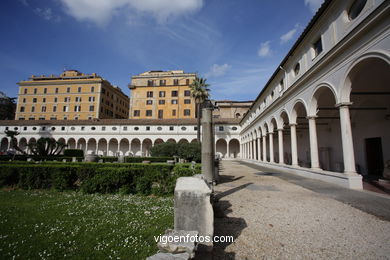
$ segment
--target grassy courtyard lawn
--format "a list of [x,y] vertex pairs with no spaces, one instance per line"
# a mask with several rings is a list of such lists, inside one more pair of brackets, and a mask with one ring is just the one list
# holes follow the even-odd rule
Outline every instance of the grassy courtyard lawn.
[[161,234],[168,228],[173,227],[173,197],[162,198],[131,195],[103,195],[99,194],[89,195],[74,191],[60,192],[49,190],[16,190],[10,191],[0,190],[0,259],[60,259],[64,258],[77,259],[144,259],[157,251],[156,243],[153,236]]

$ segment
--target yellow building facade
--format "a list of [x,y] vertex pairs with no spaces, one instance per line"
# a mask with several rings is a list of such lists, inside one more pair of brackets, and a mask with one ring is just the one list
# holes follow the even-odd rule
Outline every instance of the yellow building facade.
[[129,118],[129,97],[123,93],[120,88],[113,86],[106,80],[94,73],[90,74],[85,74],[75,70],[67,70],[58,76],[54,75],[46,76],[32,76],[26,81],[18,82],[19,90],[15,120],[86,120],[110,118]]
[[196,77],[196,73],[186,73],[180,69],[175,71],[149,71],[132,77],[129,86],[131,91],[130,104],[130,109],[129,118],[134,119],[170,119],[195,118],[195,101],[191,96],[191,92],[189,86]]

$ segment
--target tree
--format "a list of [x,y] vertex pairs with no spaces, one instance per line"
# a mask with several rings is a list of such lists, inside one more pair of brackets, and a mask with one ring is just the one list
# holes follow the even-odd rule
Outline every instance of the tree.
[[[6,130],[5,132],[6,136],[11,138],[10,144],[10,148],[12,148],[16,150],[17,151],[21,152],[22,154],[26,154],[26,152],[19,148],[18,144],[17,146],[17,141],[16,136],[20,134],[19,132],[10,130]],[[15,157],[15,154],[14,155]]]
[[16,107],[15,100],[17,98],[11,98],[7,96],[2,92],[0,90],[0,120],[14,120],[15,118],[15,111]]
[[206,99],[208,99],[210,89],[208,89],[209,84],[206,83],[206,79],[202,78],[196,77],[192,83],[190,84],[191,96],[195,99],[196,107],[197,127],[197,141],[200,142],[200,130],[201,110],[201,106]]
[[42,137],[35,143],[29,143],[28,146],[33,154],[35,155],[42,156],[46,156],[59,155],[62,151],[67,145],[62,142],[56,141],[52,138],[46,138]]

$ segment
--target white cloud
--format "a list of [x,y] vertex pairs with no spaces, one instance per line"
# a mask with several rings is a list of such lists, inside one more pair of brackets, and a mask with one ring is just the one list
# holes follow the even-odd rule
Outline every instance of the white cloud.
[[52,8],[35,8],[34,11],[37,15],[48,21],[51,21],[58,22],[62,19],[60,17],[54,14],[53,13],[51,9]]
[[260,47],[258,51],[258,55],[261,57],[265,57],[270,55],[271,53],[270,45],[270,41],[266,41],[266,42],[261,43]]
[[319,8],[324,1],[325,0],[304,0],[305,5],[309,7],[314,14]]
[[227,71],[231,69],[231,65],[224,63],[226,64],[221,65],[215,64],[213,64],[209,71],[204,75],[207,77],[216,77],[220,76],[225,75]]
[[23,4],[25,6],[29,6],[29,2],[28,4],[27,0],[19,0],[19,2]]
[[287,42],[291,40],[295,35],[300,27],[299,24],[296,24],[293,29],[292,29],[286,33],[281,36],[280,39],[282,44]]
[[141,15],[150,14],[160,23],[165,23],[169,18],[186,14],[199,10],[203,5],[203,0],[109,0],[60,0],[63,4],[67,13],[80,21],[90,21],[102,26],[108,23],[116,13],[124,9],[130,15],[134,15],[134,13],[141,14]]

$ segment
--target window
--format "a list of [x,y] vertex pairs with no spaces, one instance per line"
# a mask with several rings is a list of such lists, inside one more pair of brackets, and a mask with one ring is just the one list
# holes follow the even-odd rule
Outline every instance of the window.
[[162,127],[157,127],[158,132],[159,131],[162,131]]
[[33,98],[33,103],[37,103],[37,98]]
[[172,91],[171,94],[172,97],[177,97],[178,95],[178,91]]
[[147,85],[148,86],[154,86],[154,81],[152,80],[148,80]]
[[323,50],[321,37],[319,38],[313,43],[314,57],[314,58],[318,56]]
[[183,126],[184,127],[181,127],[182,132],[183,131],[186,131],[187,129],[187,128]]
[[57,106],[53,106],[53,112],[56,112],[57,110]]
[[294,73],[296,77],[299,73],[300,71],[300,63],[299,62],[295,65],[294,69]]
[[224,131],[224,127],[223,126],[219,126],[218,130],[219,128],[219,131]]
[[367,0],[356,0],[351,6],[348,12],[348,16],[350,20],[352,20],[356,18],[361,12],[364,8],[366,4]]
[[190,116],[191,112],[190,109],[184,109],[184,116]]
[[67,88],[67,93],[70,93],[70,87]]
[[165,97],[165,91],[159,91],[159,97]]
[[279,90],[280,92],[284,90],[284,81],[285,80],[281,79],[279,85]]
[[81,131],[84,131],[85,130],[85,126],[82,126],[81,129]]
[[43,103],[47,102],[46,101],[46,98],[43,98]]
[[78,120],[79,118],[80,117],[76,116],[75,115],[74,120]]
[[166,80],[160,80],[160,86],[165,86],[166,84]]
[[81,102],[82,101],[81,97],[76,97],[75,100],[75,102]]
[[106,127],[104,125],[102,128],[102,131],[105,131],[106,129]]
[[23,98],[23,103],[26,103],[26,98]]
[[[41,116],[40,115],[39,120],[45,120],[45,117]],[[43,127],[42,130],[45,130]]]
[[68,118],[69,117],[65,116],[64,115],[63,120],[67,120]]
[[134,117],[139,117],[140,115],[140,110],[134,110]]
[[172,116],[176,116],[176,110],[174,108],[172,111]]
[[177,99],[173,99],[172,101],[171,99],[171,104],[178,104],[178,100]]
[[35,112],[35,107],[33,105],[31,108],[31,112]]
[[81,87],[78,87],[78,93],[81,93]]
[[91,88],[91,92],[94,92],[95,88],[93,85]]
[[153,91],[147,91],[147,97],[153,97]]
[[146,131],[150,131],[150,126],[146,126]]
[[81,106],[80,105],[76,105],[75,107],[74,105],[74,112],[80,112],[81,110]]
[[[19,117],[19,120],[25,120],[25,118],[23,117]],[[28,129],[26,128],[28,127],[24,127],[24,130]]]
[[173,81],[173,85],[176,86],[180,85],[179,84],[179,80],[178,79],[174,79]]
[[106,92],[106,91],[103,87],[102,89],[102,93],[105,94]]
[[89,107],[89,111],[92,112],[94,111],[94,105],[90,105]]
[[28,91],[26,87],[24,90],[24,94],[27,94],[27,90]]
[[68,112],[69,108],[68,106],[63,106],[63,112]]
[[165,100],[159,100],[159,104],[162,105],[166,104],[165,103]]
[[[50,120],[57,120],[57,117],[50,117]],[[55,130],[55,127],[52,127],[52,131],[53,130]],[[53,128],[54,128],[54,129],[53,129]]]
[[184,96],[190,96],[191,95],[191,91],[189,90],[185,90],[184,92]]
[[58,88],[55,88],[55,92],[56,94],[60,91],[59,90]]
[[47,88],[44,88],[44,94],[47,94]]
[[23,106],[21,107],[20,108],[20,112],[25,112],[25,107]]
[[[29,120],[35,120],[35,117],[29,117],[28,121]],[[33,129],[35,128],[32,129],[35,130],[37,128]]]
[[191,104],[191,100],[189,99],[185,99],[184,102],[184,104]]
[[[240,113],[236,113],[235,117],[238,118],[242,117],[241,116],[241,114]],[[234,130],[234,129],[233,128],[233,130]]]
[[158,119],[163,119],[163,110],[158,110]]
[[37,94],[37,88],[34,88],[34,94]]
[[137,131],[139,130],[139,127],[134,127],[134,130]]
[[146,104],[148,105],[152,105],[153,104],[153,100],[146,100]]
[[56,96],[54,99],[55,104],[56,102],[57,104],[58,99]]
[[112,130],[116,131],[117,129],[117,127],[112,127]]
[[146,115],[147,117],[151,117],[152,115],[152,110],[146,110]]
[[190,85],[190,80],[188,79],[186,79],[186,85]]
[[235,131],[237,130],[237,127],[232,127],[232,130]]
[[174,131],[174,126],[169,126],[169,130],[172,131]]
[[63,125],[61,128],[62,131],[65,131],[65,127]]
[[123,129],[125,131],[127,131],[128,127],[127,129],[127,126],[124,126]]

